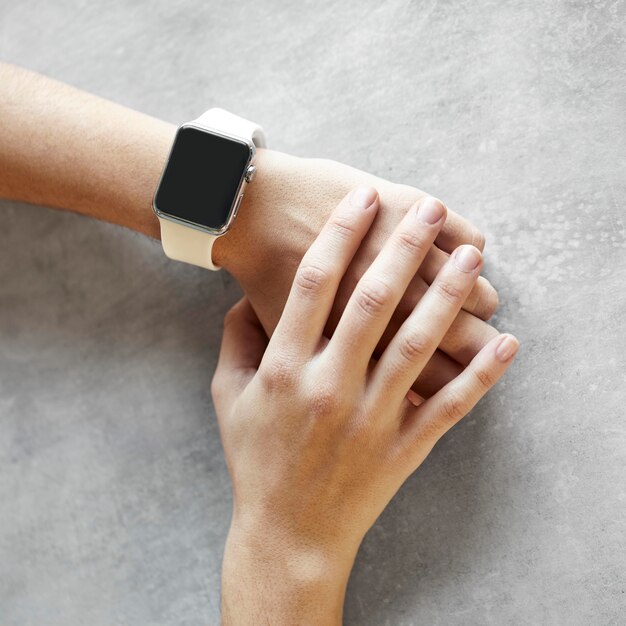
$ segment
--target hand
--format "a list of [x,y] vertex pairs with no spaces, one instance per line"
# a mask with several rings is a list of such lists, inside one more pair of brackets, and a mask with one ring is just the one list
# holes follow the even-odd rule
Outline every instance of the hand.
[[[258,179],[249,187],[233,229],[215,244],[214,253],[217,262],[225,266],[240,282],[268,334],[276,327],[297,267],[306,250],[322,227],[333,207],[355,185],[376,187],[380,194],[380,209],[372,227],[341,282],[326,331],[329,337],[335,328],[357,282],[412,203],[426,195],[410,186],[394,184],[336,162],[318,159],[301,159],[261,149],[258,153]],[[495,310],[498,300],[495,290],[484,278],[479,278],[440,346],[418,380],[415,389],[422,397],[429,397],[460,373],[462,369],[498,331],[481,320],[488,319]],[[479,230],[449,210],[447,219],[403,297],[375,353],[379,355],[410,313],[454,248],[464,243],[471,243],[482,249],[485,240]]]
[[418,202],[409,209],[351,294],[330,341],[323,334],[345,273],[366,242],[380,204],[358,190],[343,199],[300,263],[283,314],[269,343],[248,299],[236,304],[225,320],[224,338],[212,390],[233,487],[234,510],[224,558],[222,589],[224,623],[340,624],[345,587],[360,541],[406,478],[418,467],[441,436],[460,420],[504,373],[518,348],[517,340],[508,334],[495,337],[477,354],[465,370],[418,407],[407,398],[411,386],[431,358],[476,283],[483,262],[478,248],[463,244],[448,259],[423,297],[389,342],[376,364],[370,359],[397,306],[426,257],[445,220],[445,209],[435,221],[432,202]]
[[[0,63],[0,166],[0,197],[66,209],[125,226],[158,239],[159,225],[150,204],[176,131],[174,126],[23,69]],[[317,159],[302,159],[266,150],[257,151],[258,180],[249,187],[233,229],[216,243],[214,250],[215,262],[225,266],[241,283],[268,333],[272,332],[280,316],[298,263],[338,201],[349,189],[358,184],[377,187],[381,194],[381,210],[375,224],[346,273],[328,323],[327,333],[331,335],[355,285],[412,202],[424,195],[412,187],[390,183],[336,162]],[[456,375],[497,331],[477,318],[487,319],[497,306],[497,293],[481,278],[467,300],[459,316],[414,387],[427,398]],[[375,354],[379,354],[415,305],[452,249],[462,243],[473,243],[482,248],[483,236],[466,221],[451,212],[433,247],[398,307]],[[80,125],[70,112],[80,110]]]
[[[150,204],[176,130],[174,126],[23,69],[0,63],[0,117],[5,122],[0,128],[0,197],[66,209],[125,226],[158,239],[159,226]],[[381,210],[377,220],[342,281],[326,333],[331,335],[355,285],[412,202],[424,196],[412,187],[390,183],[336,162],[317,159],[302,159],[266,150],[257,151],[258,180],[249,187],[233,229],[214,245],[215,261],[224,266],[241,282],[268,334],[272,332],[280,316],[298,263],[339,199],[355,184],[376,186],[381,194]],[[423,397],[428,397],[454,377],[497,331],[477,318],[488,318],[497,305],[497,293],[481,278],[467,300],[459,315],[414,387]],[[463,242],[482,246],[483,236],[466,221],[451,212],[433,247],[402,300],[375,354],[379,354],[415,305],[452,249]],[[80,109],[80,125],[69,111]]]

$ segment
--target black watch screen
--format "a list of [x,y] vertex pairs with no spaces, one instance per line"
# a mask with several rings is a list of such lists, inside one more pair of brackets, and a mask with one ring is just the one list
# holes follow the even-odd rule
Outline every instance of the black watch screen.
[[191,126],[181,126],[177,132],[171,152],[154,199],[154,207],[157,213],[173,217],[217,231],[223,229],[228,223],[238,190],[252,156],[251,147],[246,142],[220,136]]

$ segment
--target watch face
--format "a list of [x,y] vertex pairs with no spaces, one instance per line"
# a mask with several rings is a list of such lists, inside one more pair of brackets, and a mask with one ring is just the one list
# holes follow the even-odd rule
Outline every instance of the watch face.
[[178,130],[170,156],[154,199],[155,211],[213,230],[221,230],[227,225],[237,192],[251,157],[251,149],[247,143],[213,134],[203,130],[189,126],[183,126]]

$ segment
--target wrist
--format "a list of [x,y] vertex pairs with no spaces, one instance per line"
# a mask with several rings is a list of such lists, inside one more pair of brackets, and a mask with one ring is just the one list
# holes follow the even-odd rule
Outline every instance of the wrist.
[[296,541],[284,536],[278,537],[272,528],[267,529],[245,530],[234,523],[229,532],[225,550],[222,574],[222,619],[224,624],[231,625],[264,622],[275,624],[340,624],[346,587],[354,557],[338,558],[337,554],[311,542]]
[[245,280],[253,267],[260,267],[257,263],[268,262],[267,258],[260,258],[270,256],[272,242],[280,240],[271,236],[273,231],[281,226],[276,222],[279,217],[278,200],[281,188],[292,178],[295,168],[296,157],[266,149],[258,149],[254,163],[257,169],[255,180],[247,187],[237,215],[229,231],[217,239],[213,247],[213,262],[227,270],[240,281]]

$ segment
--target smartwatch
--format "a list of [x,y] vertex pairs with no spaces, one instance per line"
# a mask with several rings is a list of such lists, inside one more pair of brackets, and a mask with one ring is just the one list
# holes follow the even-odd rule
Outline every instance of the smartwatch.
[[212,248],[216,239],[228,231],[235,218],[248,183],[253,181],[256,171],[254,160],[257,147],[265,147],[265,138],[262,128],[256,124],[219,108],[212,108],[196,119],[181,126],[177,132],[153,200],[153,209],[160,222],[161,238],[164,252],[169,258],[213,270],[221,269],[212,262]]

